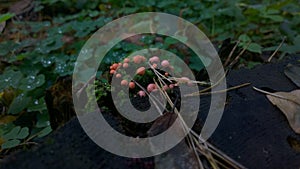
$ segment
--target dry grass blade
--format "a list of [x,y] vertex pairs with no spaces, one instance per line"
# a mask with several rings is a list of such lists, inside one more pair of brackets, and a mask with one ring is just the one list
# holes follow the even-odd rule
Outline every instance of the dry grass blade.
[[[170,82],[171,84],[172,81],[167,78],[159,72],[149,63],[148,64],[153,71],[154,71],[155,75],[159,78],[164,79]],[[165,82],[163,81],[161,82],[165,84]]]
[[[201,161],[200,157],[198,153],[200,153],[205,156],[208,160],[212,168],[216,169],[220,168],[221,165],[223,169],[224,168],[233,168],[237,169],[242,168],[246,168],[241,165],[216,148],[207,142],[206,142],[202,139],[200,135],[199,135],[188,127],[185,123],[182,117],[176,107],[175,106],[174,112],[179,116],[177,116],[180,120],[182,129],[186,132],[187,132],[187,140],[188,144],[193,150],[198,160],[199,168],[204,169],[204,167]],[[162,90],[162,87],[159,87],[159,90],[167,100],[170,106],[173,107],[174,105],[170,98],[169,97],[166,91]],[[154,81],[157,86],[162,86],[163,84],[162,80],[163,81],[160,77],[158,78],[159,82],[158,82],[154,80]],[[249,83],[244,84],[239,86],[240,87],[243,86],[249,85]],[[219,161],[213,157],[217,157],[223,161]],[[231,89],[239,88],[237,86],[233,88]]]
[[184,95],[184,97],[198,96],[205,95],[215,94],[227,92],[233,90],[247,86],[251,84],[252,83],[246,83],[232,87],[226,89],[213,92],[206,92],[198,91],[200,92]]
[[231,58],[233,54],[240,42],[241,41],[238,41],[231,51],[229,55],[224,64],[224,67],[226,67],[230,61]]
[[[170,105],[172,107],[175,107],[174,111],[178,116],[178,119],[179,117],[181,123],[180,123],[182,128],[184,131],[185,132],[189,133],[190,130],[185,123],[176,107],[174,105],[174,104],[168,95],[166,91],[162,90],[161,87],[159,87],[160,92],[162,92],[164,96],[167,100],[167,101]],[[204,169],[204,168],[201,161],[194,144],[193,139],[192,139],[190,134],[186,135],[188,136],[188,142],[191,147],[193,147],[193,149],[192,149],[194,152],[197,159],[198,164],[200,169]],[[162,79],[160,78],[158,78],[160,85],[154,80],[155,84],[158,86],[161,86],[162,84]]]
[[246,46],[244,49],[243,47],[243,49],[236,57],[229,65],[228,68],[229,69],[235,65],[240,57],[242,56],[247,49],[251,43],[250,41]]
[[173,80],[177,82],[178,83],[189,83],[203,85],[211,85],[211,83],[207,82],[200,81],[188,80],[184,78],[185,79],[182,78],[172,77],[167,78],[170,80]]
[[199,92],[192,93],[192,94],[196,94],[201,93],[208,91],[219,84],[220,84],[221,81],[225,78],[228,71],[226,71],[226,72],[216,83],[211,85],[211,86],[199,91]]
[[287,99],[286,98],[276,94],[265,91],[257,88],[253,86],[253,89],[259,92],[270,95],[276,97],[283,99]]
[[286,37],[284,37],[282,41],[276,49],[268,59],[268,60],[266,61],[271,62],[272,59],[281,47],[286,39]]

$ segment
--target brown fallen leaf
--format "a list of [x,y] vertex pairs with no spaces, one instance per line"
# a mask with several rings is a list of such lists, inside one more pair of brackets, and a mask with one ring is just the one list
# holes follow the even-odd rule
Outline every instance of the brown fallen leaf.
[[0,125],[7,124],[16,120],[17,116],[8,115],[0,117]]
[[253,87],[255,90],[260,92],[265,93],[268,99],[272,104],[277,106],[285,115],[286,116],[291,127],[296,133],[300,134],[300,90],[295,90],[291,92],[280,92],[272,93]]
[[270,93],[266,95],[269,100],[272,104],[277,106],[285,115],[286,116],[291,127],[296,133],[300,134],[300,90],[295,90],[291,92],[282,92]]
[[19,15],[26,12],[31,10],[34,6],[33,0],[22,0],[20,1],[19,1],[15,3],[9,7],[9,11],[10,13],[14,13],[15,15]]
[[0,23],[0,35],[2,33],[6,25],[6,21],[4,21]]
[[300,66],[289,64],[288,64],[285,69],[284,71],[285,75],[299,87],[300,87]]
[[297,138],[290,136],[288,136],[287,140],[289,144],[296,152],[300,152],[300,142]]

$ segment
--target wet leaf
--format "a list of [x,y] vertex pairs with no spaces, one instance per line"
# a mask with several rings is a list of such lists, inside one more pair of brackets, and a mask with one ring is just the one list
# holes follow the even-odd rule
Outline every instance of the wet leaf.
[[10,114],[17,114],[19,113],[28,106],[31,100],[31,98],[27,96],[23,93],[22,93],[13,100],[9,108],[7,113]]
[[1,75],[0,76],[0,81],[1,81],[0,85],[0,89],[4,89],[10,86],[14,88],[17,88],[19,83],[19,82],[23,76],[21,72],[20,71],[16,71],[9,69],[11,70],[7,70]]
[[64,44],[62,40],[63,35],[56,33],[58,34],[49,37],[41,41],[39,45],[35,50],[36,51],[43,54],[47,54],[62,47]]
[[300,66],[292,65],[293,64],[288,64],[285,69],[284,72],[287,77],[291,80],[299,87],[300,87]]
[[37,128],[41,128],[45,127],[50,126],[49,118],[49,114],[47,113],[40,113],[38,114],[37,115],[37,121],[36,126]]
[[41,75],[35,76],[31,75],[21,80],[21,86],[20,84],[19,88],[25,91],[33,90],[34,89],[38,87],[39,87],[45,83],[45,76],[43,74],[39,74]]
[[44,99],[45,98],[41,98],[38,100],[36,100],[32,103],[34,104],[29,105],[27,109],[28,113],[29,112],[37,111],[42,112],[42,111],[47,109],[46,106]]
[[296,133],[300,134],[300,90],[295,90],[291,92],[278,92],[274,93],[271,95],[267,95],[267,97],[272,103],[272,104],[277,106],[285,115],[286,116],[291,127]]

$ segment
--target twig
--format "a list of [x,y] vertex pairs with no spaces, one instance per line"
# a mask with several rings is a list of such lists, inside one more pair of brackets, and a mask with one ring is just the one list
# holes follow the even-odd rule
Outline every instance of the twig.
[[239,40],[231,51],[229,55],[224,64],[224,66],[225,68],[228,64],[233,54],[237,47],[240,42],[240,40]]
[[236,65],[236,63],[242,54],[244,53],[251,43],[250,41],[244,49],[243,47],[243,49],[237,56],[230,64],[228,67],[229,68],[231,68],[235,63]]
[[38,145],[38,143],[34,142],[24,142],[18,145],[19,146],[28,145],[33,144],[34,145]]
[[271,62],[272,59],[281,47],[286,39],[286,36],[284,36],[281,43],[279,45],[276,49],[268,59],[268,60],[266,61]]

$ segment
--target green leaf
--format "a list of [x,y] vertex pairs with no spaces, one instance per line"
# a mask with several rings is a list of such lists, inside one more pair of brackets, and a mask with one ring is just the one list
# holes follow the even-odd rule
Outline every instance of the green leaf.
[[166,37],[164,41],[164,45],[168,46],[171,45],[178,43],[179,41],[175,39],[170,37]]
[[1,146],[2,149],[7,149],[12,148],[17,146],[21,143],[20,140],[12,139],[14,140],[10,140],[8,141],[3,143]]
[[21,129],[21,127],[19,126],[17,126],[13,128],[10,132],[6,133],[3,137],[6,141],[7,140],[18,138],[17,137]]
[[14,51],[17,46],[13,41],[7,40],[8,41],[1,42],[0,45],[0,56],[3,56],[4,57],[9,54],[9,53]]
[[48,27],[52,24],[48,21],[43,21],[41,22],[27,22],[28,25],[30,25],[32,33],[33,32],[38,32],[45,27]]
[[15,55],[8,59],[8,62],[11,63],[18,61],[22,61],[25,57],[26,58],[27,55],[23,53],[21,54]]
[[169,0],[167,1],[159,1],[159,4],[158,2],[157,7],[162,8],[168,8],[166,7],[176,3],[177,2],[173,0]]
[[68,63],[60,63],[56,64],[56,66],[54,72],[60,75],[61,76],[69,75],[72,74],[73,70],[73,65]]
[[60,48],[64,45],[64,42],[62,40],[62,35],[57,32],[56,33],[55,35],[52,35],[41,41],[37,48],[35,48],[35,52],[36,51],[43,54],[48,54],[52,51],[56,50]]
[[285,19],[281,16],[279,15],[266,15],[263,17],[268,18],[276,22],[281,22]]
[[37,136],[40,138],[45,136],[49,134],[49,132],[50,134],[52,130],[51,126],[49,126],[40,131],[40,134]]
[[23,76],[21,72],[19,71],[15,71],[11,69],[6,69],[2,75],[0,75],[0,82],[1,80],[0,86],[0,90],[3,89],[8,88],[10,86],[14,88],[17,88],[19,84],[19,83]]
[[139,8],[135,7],[128,7],[126,8],[122,8],[124,9],[120,11],[123,12],[125,13],[123,14],[129,14],[137,12]]
[[9,123],[5,124],[1,124],[0,127],[0,135],[1,137],[5,135],[4,134],[9,132],[16,126],[12,123]]
[[17,126],[13,128],[10,132],[6,133],[3,137],[5,140],[18,139],[22,139],[26,138],[29,134],[29,129],[30,128],[26,127],[21,128],[20,126]]
[[134,32],[141,32],[145,30],[149,30],[151,26],[152,21],[148,20],[144,20],[146,21],[142,21],[138,23],[133,25],[133,26],[129,28],[129,31]]
[[238,39],[243,43],[246,43],[251,41],[250,37],[248,35],[244,34],[243,34],[241,35],[240,35]]
[[12,13],[5,13],[7,14],[0,15],[0,23],[4,22],[4,21],[8,20],[16,15]]
[[261,55],[262,51],[262,48],[259,44],[255,43],[250,43],[247,49],[249,51],[256,53],[260,53]]
[[152,44],[155,39],[155,36],[146,35],[142,36],[143,37],[139,40],[142,42],[148,45]]
[[6,113],[11,114],[17,114],[19,113],[28,106],[31,100],[31,98],[27,96],[23,93],[22,93],[19,95],[14,99],[9,107],[8,112]]
[[27,127],[23,127],[19,132],[17,136],[15,137],[18,139],[25,139],[29,134],[29,128]]
[[50,126],[49,118],[49,114],[45,112],[41,113],[38,113],[37,116],[37,120],[36,127],[39,128],[43,128],[49,126]]
[[254,68],[256,66],[262,64],[259,62],[248,61],[247,63],[247,67],[250,69]]
[[28,105],[27,111],[29,112],[38,111],[40,112],[44,110],[47,110],[46,104],[45,103],[44,98],[40,98],[39,100],[35,100],[34,103],[29,106]]
[[21,80],[21,85],[19,87],[21,90],[28,91],[32,90],[38,87],[39,87],[45,83],[45,76],[42,74],[41,74],[37,76],[32,75],[28,76],[25,78]]
[[199,58],[195,56],[191,57],[190,60],[189,67],[194,70],[199,71],[203,69],[204,67],[204,65],[200,59],[201,58]]

